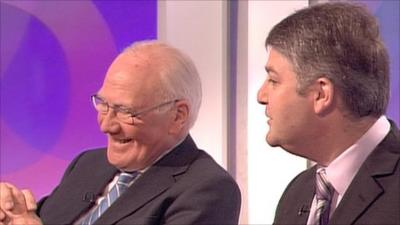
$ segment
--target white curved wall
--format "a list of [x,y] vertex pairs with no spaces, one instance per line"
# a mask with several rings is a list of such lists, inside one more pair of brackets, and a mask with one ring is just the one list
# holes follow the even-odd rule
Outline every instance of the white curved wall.
[[288,1],[238,1],[238,34],[237,91],[237,99],[228,99],[227,89],[228,81],[227,46],[228,1],[159,1],[158,24],[159,39],[167,42],[183,50],[192,57],[199,70],[203,84],[203,103],[197,123],[191,132],[200,147],[208,151],[223,167],[227,168],[227,118],[230,114],[227,110],[230,101],[235,101],[237,112],[236,127],[236,158],[234,174],[242,190],[242,210],[240,224],[272,224],[276,205],[286,185],[297,173],[306,168],[306,160],[290,155],[281,149],[274,149],[268,146],[265,141],[265,136],[267,129],[263,106],[258,105],[256,98],[257,91],[265,77],[264,67],[266,56],[264,45],[264,41],[269,30],[275,24],[295,10],[308,5],[308,0]]
[[226,54],[226,1],[207,1],[189,0],[187,1],[158,1],[158,38],[163,41],[167,42],[182,50],[192,58],[198,69],[202,80],[203,90],[203,100],[198,119],[191,133],[199,147],[204,149],[214,157],[214,159],[226,168],[226,116],[225,118],[227,101],[226,94]]

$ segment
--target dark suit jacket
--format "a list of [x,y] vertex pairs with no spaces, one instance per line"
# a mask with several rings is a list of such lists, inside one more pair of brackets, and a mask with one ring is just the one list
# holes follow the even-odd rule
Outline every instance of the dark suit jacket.
[[[204,224],[222,225],[227,224],[237,224],[239,215],[241,198],[238,186],[228,173],[215,162],[207,153],[198,149],[189,135],[182,143],[145,172],[113,204],[94,224],[137,224],[144,225],[171,224],[175,225]],[[73,161],[66,171],[59,186],[47,197],[39,201],[37,213],[45,224],[71,224],[83,213],[93,206],[93,199],[100,195],[106,186],[118,171],[117,169],[108,163],[105,149],[84,152]]]
[[[390,131],[384,139],[368,157],[362,165],[345,193],[341,201],[330,219],[329,224],[366,224],[381,225],[400,224],[400,132],[393,123]],[[276,213],[274,224],[306,224],[315,190],[315,172],[316,168],[313,167],[303,172],[293,179],[284,192],[279,202]]]

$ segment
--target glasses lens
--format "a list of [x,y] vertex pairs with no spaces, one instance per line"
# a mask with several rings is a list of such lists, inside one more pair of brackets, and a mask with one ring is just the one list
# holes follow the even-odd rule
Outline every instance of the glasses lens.
[[109,104],[104,100],[98,96],[96,95],[92,95],[91,98],[93,105],[98,112],[103,114],[107,114],[109,110],[109,108],[112,108],[115,114],[119,121],[130,124],[133,124],[134,120],[133,122],[134,119],[130,110],[120,106],[109,106]]
[[108,110],[108,105],[104,100],[99,97],[95,95],[93,96],[92,97],[92,101],[95,108],[98,112],[106,113]]
[[130,124],[133,124],[134,117],[133,117],[131,112],[126,109],[117,107],[114,108],[114,109],[116,113],[117,118],[122,122]]

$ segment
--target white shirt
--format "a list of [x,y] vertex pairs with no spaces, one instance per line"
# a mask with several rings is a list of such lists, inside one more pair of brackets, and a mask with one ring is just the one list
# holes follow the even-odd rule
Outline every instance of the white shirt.
[[[335,191],[332,200],[330,210],[330,214],[331,216],[340,202],[348,187],[361,166],[368,156],[385,137],[390,132],[390,124],[385,116],[381,116],[365,134],[351,146],[342,153],[325,168],[327,180],[331,183]],[[311,218],[315,217],[316,209],[316,198],[314,195],[307,224],[311,225]]]

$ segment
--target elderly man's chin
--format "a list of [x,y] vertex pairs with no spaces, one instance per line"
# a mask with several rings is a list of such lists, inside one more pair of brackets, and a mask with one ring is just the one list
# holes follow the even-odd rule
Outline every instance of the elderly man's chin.
[[109,147],[107,150],[107,158],[110,164],[122,170],[126,170],[133,169],[130,167],[133,167],[132,162],[134,160],[129,160],[130,157],[128,156],[126,152],[125,153],[120,151],[120,150],[115,148]]

